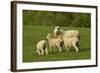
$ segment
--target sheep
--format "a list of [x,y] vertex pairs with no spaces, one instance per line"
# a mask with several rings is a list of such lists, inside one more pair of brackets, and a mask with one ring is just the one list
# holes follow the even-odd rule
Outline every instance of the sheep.
[[37,46],[37,48],[36,52],[40,55],[42,55],[46,54],[47,56],[48,53],[47,44],[46,40],[42,40],[38,42],[36,48]]
[[61,48],[62,40],[59,38],[57,38],[51,34],[48,34],[47,37],[50,49],[50,53],[52,48],[54,49],[54,51],[55,53],[55,49],[58,48],[60,53],[62,51]]
[[65,31],[60,28],[59,26],[55,26],[54,30],[54,34],[57,38],[58,37],[60,36],[62,40],[63,36],[68,37],[78,37],[76,38],[80,39],[80,34],[78,30],[69,30]]
[[57,36],[65,34],[64,33],[64,32],[59,26],[55,26],[54,31],[54,35]]
[[55,26],[54,31],[54,35],[57,39],[58,37],[62,39],[64,34],[64,32],[59,26]]
[[59,32],[57,31],[60,31],[60,27],[59,26],[55,26],[54,31],[54,33],[55,37]]
[[64,32],[64,37],[77,37],[75,38],[80,39],[80,34],[78,30],[68,30]]
[[68,38],[64,37],[63,38],[64,44],[66,51],[69,51],[69,48],[73,47],[76,51],[77,52],[79,52],[79,44],[78,46],[79,41],[78,38],[74,37],[66,37]]

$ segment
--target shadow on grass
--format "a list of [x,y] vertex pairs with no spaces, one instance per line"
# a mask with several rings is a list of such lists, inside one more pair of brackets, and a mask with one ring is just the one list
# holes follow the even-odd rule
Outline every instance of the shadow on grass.
[[77,60],[90,59],[91,55],[91,51],[90,50],[92,49],[88,48],[81,48],[79,51],[79,53],[76,52],[74,48],[70,49],[67,53],[65,49],[62,50],[62,52],[59,52],[57,49],[54,53],[54,51],[49,52],[51,51],[49,51],[48,55],[37,55],[39,54],[34,51],[33,50],[33,54],[32,52],[31,54],[28,59],[28,56],[27,59],[22,62],[40,62],[47,61],[45,62],[50,61],[58,61],[71,60]]
[[88,48],[80,48],[79,51],[90,51],[91,50],[89,46]]

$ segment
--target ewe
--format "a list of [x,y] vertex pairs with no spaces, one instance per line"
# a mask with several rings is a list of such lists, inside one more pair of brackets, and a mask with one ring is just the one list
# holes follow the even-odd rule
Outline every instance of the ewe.
[[68,30],[64,32],[64,37],[77,37],[75,38],[80,39],[80,34],[78,30]]
[[54,31],[54,35],[57,39],[58,38],[62,39],[63,42],[63,38],[64,32],[59,26],[55,26]]
[[59,26],[55,26],[54,31],[54,35],[57,37],[61,36],[59,37],[63,38],[63,36],[68,37],[75,37],[79,39],[80,39],[80,34],[78,30],[69,30],[65,31],[60,28]]
[[43,55],[46,54],[47,56],[48,52],[47,48],[47,44],[46,40],[42,40],[38,42],[37,45],[37,51],[36,51],[39,55]]
[[64,33],[64,32],[59,26],[55,26],[54,31],[54,36],[57,36],[65,34]]
[[50,52],[53,47],[55,53],[55,49],[58,48],[60,53],[62,51],[61,48],[62,40],[59,38],[57,38],[51,34],[48,34],[47,37],[49,44],[50,50]]

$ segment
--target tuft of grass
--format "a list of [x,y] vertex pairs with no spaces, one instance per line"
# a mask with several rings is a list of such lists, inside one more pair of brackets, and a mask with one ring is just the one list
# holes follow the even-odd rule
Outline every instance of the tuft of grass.
[[[37,54],[36,51],[36,46],[37,42],[41,40],[46,39],[47,34],[49,33],[53,33],[53,28],[49,26],[24,26],[23,29],[23,62],[32,62],[47,61],[53,61],[68,60],[75,60],[90,59],[91,57],[91,49],[90,45],[91,47],[90,43],[91,45],[90,41],[91,42],[90,38],[91,40],[90,35],[90,28],[86,28],[82,27],[78,28],[79,27],[62,27],[62,29],[67,30],[76,29],[74,30],[79,30],[81,38],[80,36],[80,49],[79,53],[76,53],[74,49],[70,49],[69,53],[68,51],[67,53],[63,47],[62,49],[64,50],[60,53],[58,52],[58,48],[57,50],[54,54],[53,50],[51,53],[50,51],[48,55],[46,55],[42,56]],[[49,50],[49,47],[48,48]]]

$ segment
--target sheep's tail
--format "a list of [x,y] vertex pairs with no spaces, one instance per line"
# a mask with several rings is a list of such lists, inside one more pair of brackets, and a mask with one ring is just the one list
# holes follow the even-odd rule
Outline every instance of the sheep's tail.
[[77,40],[76,45],[80,50],[80,36],[79,34],[78,41]]

